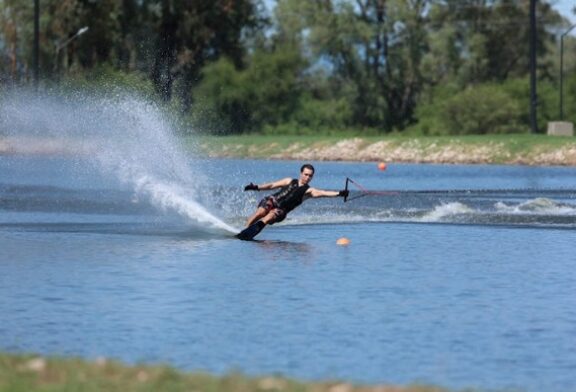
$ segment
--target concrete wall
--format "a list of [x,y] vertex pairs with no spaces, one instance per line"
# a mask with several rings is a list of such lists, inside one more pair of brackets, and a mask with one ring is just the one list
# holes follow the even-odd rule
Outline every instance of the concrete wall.
[[553,136],[574,136],[574,125],[570,122],[559,121],[557,122],[548,122],[547,134]]

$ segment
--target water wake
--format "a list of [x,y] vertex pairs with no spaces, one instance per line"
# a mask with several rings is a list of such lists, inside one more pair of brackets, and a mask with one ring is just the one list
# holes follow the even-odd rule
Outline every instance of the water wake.
[[[328,224],[400,222],[411,223],[438,223],[484,225],[499,225],[527,227],[576,228],[576,206],[572,201],[576,195],[572,190],[554,190],[555,199],[535,196],[536,192],[531,190],[524,192],[516,191],[508,193],[505,191],[479,197],[475,192],[453,194],[405,193],[401,192],[392,196],[365,197],[343,205],[325,203],[319,206],[311,214],[301,213],[294,214],[289,224]],[[542,193],[552,193],[547,191]]]

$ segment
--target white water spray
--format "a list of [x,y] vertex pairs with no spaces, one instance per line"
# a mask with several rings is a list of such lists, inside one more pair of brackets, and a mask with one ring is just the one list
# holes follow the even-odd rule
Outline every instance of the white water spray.
[[576,208],[572,205],[561,203],[548,198],[541,197],[539,198],[531,199],[518,204],[507,204],[503,202],[499,202],[495,204],[496,210],[502,213],[515,214],[524,214],[529,213],[535,215],[553,215],[572,216],[576,215]]
[[187,157],[173,133],[173,128],[163,112],[153,104],[126,94],[118,94],[103,96],[92,96],[84,94],[69,96],[39,95],[20,92],[3,98],[0,103],[0,133],[12,139],[13,145],[31,150],[59,146],[60,150],[87,155],[91,164],[95,165],[104,174],[115,177],[121,182],[130,186],[138,197],[146,197],[153,205],[162,210],[175,212],[193,222],[234,233],[238,230],[222,221],[195,200],[195,196],[208,180],[192,170]]

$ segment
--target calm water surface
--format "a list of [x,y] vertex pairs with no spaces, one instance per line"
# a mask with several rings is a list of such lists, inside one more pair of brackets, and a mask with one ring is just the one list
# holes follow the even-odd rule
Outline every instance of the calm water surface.
[[[569,168],[415,165],[389,165],[387,172],[378,171],[373,163],[315,163],[317,170],[313,185],[325,189],[341,189],[347,176],[374,193],[368,195],[351,183],[351,201],[328,199],[307,201],[283,223],[268,228],[253,243],[234,240],[230,227],[239,229],[261,195],[240,191],[245,183],[268,181],[298,174],[300,162],[233,160],[191,160],[185,165],[192,174],[186,181],[165,181],[154,175],[128,183],[76,158],[0,156],[0,351],[82,356],[91,359],[104,355],[131,362],[168,363],[187,370],[204,370],[219,374],[235,370],[254,375],[277,373],[306,380],[342,379],[355,382],[406,384],[417,382],[452,388],[509,389],[532,391],[576,391],[576,170]],[[348,247],[335,246],[341,236],[352,240]]]

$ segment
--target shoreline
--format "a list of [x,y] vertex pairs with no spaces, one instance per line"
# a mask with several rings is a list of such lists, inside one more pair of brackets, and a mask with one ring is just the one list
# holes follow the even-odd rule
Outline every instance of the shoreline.
[[362,162],[410,163],[442,164],[491,164],[545,166],[576,166],[576,141],[572,138],[565,138],[564,143],[514,149],[504,143],[489,139],[485,142],[466,143],[456,139],[449,139],[439,143],[418,138],[410,138],[374,141],[363,138],[349,138],[331,142],[319,142],[310,144],[295,142],[281,146],[275,143],[255,144],[233,142],[204,143],[199,146],[209,157],[220,158],[237,158],[293,160],[339,161]]
[[[244,139],[220,137],[203,138],[188,143],[184,137],[183,144],[187,151],[198,151],[210,158],[222,158],[323,161],[373,162],[400,163],[449,164],[486,164],[548,166],[576,166],[576,138],[569,137],[548,139],[544,136],[531,144],[519,146],[502,138],[475,139],[471,142],[464,138],[349,138],[317,138],[312,141],[304,137],[291,139],[283,142],[277,141],[283,139],[269,136],[260,136],[253,138],[248,136]],[[52,156],[63,155],[83,155],[90,154],[92,149],[89,141],[33,137],[0,137],[0,155]]]
[[31,354],[2,353],[0,355],[0,390],[37,391],[77,391],[84,390],[97,391],[104,390],[129,392],[148,391],[196,391],[241,392],[251,391],[266,392],[448,392],[448,389],[431,385],[412,384],[406,385],[395,385],[383,383],[375,384],[358,384],[340,380],[314,381],[303,381],[290,378],[277,374],[273,375],[251,376],[236,372],[218,375],[202,372],[185,371],[166,364],[130,364],[104,357],[99,357],[91,360],[78,357],[46,356]]

